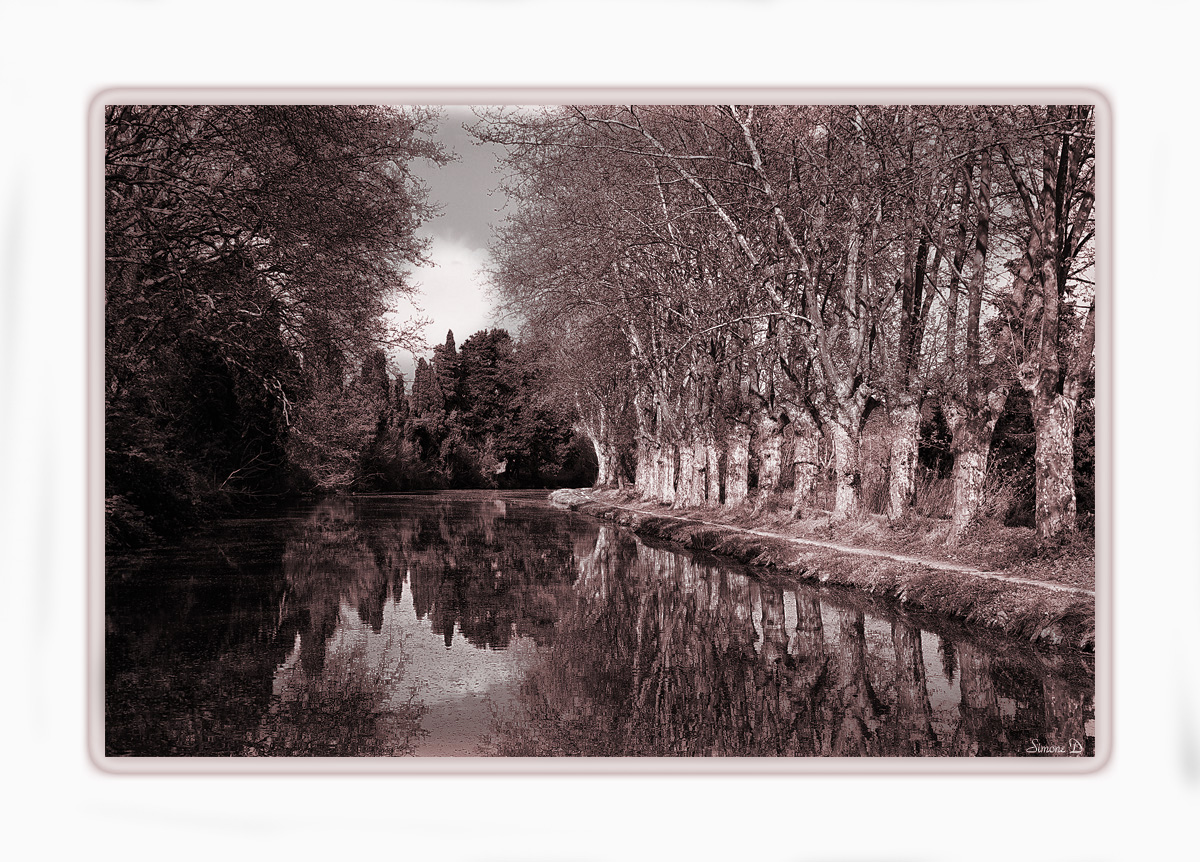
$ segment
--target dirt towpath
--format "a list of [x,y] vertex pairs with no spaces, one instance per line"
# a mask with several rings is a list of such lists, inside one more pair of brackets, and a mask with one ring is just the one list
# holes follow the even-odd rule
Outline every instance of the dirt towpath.
[[788,542],[800,546],[817,547],[846,554],[885,559],[935,570],[1033,587],[1050,591],[1075,594],[1095,598],[1095,591],[1087,589],[1049,582],[1011,576],[984,570],[969,565],[927,557],[906,555],[876,549],[792,536],[776,532],[748,528],[686,516],[666,514],[658,511],[622,505],[606,500],[598,500],[583,491],[575,490],[569,493],[557,492],[550,498],[559,504],[590,502],[644,516],[667,519]]

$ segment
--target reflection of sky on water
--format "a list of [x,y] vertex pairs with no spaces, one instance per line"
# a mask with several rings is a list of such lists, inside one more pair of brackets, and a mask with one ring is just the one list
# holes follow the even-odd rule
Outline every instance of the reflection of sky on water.
[[[390,704],[398,708],[406,702],[411,687],[416,686],[417,700],[428,709],[421,723],[428,735],[417,742],[416,756],[472,756],[490,729],[491,703],[502,706],[511,701],[537,648],[531,638],[516,635],[515,624],[508,649],[476,648],[463,637],[457,625],[451,645],[447,647],[441,634],[433,633],[430,620],[417,618],[407,572],[401,599],[397,602],[390,593],[383,609],[382,625],[378,633],[360,618],[357,609],[343,600],[336,630],[327,642],[325,665],[327,669],[346,661],[365,661],[368,675],[378,674],[400,662],[404,668],[403,677],[395,685]],[[272,694],[281,698],[302,673],[299,662],[302,635],[297,634],[294,647],[275,675]]]
[[446,647],[442,636],[433,632],[429,620],[418,620],[413,603],[413,590],[407,588],[400,603],[390,601],[385,613],[385,626],[394,625],[405,633],[409,653],[408,680],[419,686],[419,697],[429,709],[422,726],[429,732],[416,751],[417,756],[472,755],[491,725],[488,699],[507,700],[519,685],[535,647],[531,638],[516,636],[515,627],[508,649],[478,648],[470,644],[457,628],[450,647]]

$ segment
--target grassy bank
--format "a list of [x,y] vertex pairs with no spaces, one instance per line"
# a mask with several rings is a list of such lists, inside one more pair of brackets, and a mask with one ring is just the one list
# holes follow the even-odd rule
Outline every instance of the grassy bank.
[[755,515],[750,505],[728,509],[673,509],[664,505],[641,502],[631,491],[563,490],[550,495],[553,503],[629,527],[640,535],[662,539],[692,550],[710,552],[785,576],[852,588],[895,601],[905,608],[949,617],[1033,642],[1092,651],[1095,644],[1095,586],[1094,539],[1081,535],[1053,548],[1039,547],[1032,530],[983,524],[953,549],[946,547],[947,522],[916,519],[901,525],[892,525],[873,515],[849,524],[834,524],[827,515],[793,520],[787,510],[765,508]]

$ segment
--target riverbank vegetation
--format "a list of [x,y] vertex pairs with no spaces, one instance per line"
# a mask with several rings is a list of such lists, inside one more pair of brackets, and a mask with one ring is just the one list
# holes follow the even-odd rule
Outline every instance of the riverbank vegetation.
[[507,193],[517,206],[497,232],[492,277],[509,308],[558,343],[559,373],[553,378],[577,408],[577,423],[594,444],[601,486],[634,489],[638,497],[681,509],[750,506],[755,517],[782,507],[794,517],[826,513],[833,524],[853,525],[874,512],[899,528],[917,518],[944,520],[943,545],[962,546],[983,521],[1029,526],[1043,548],[1091,530],[1094,507],[1095,131],[1092,106],[585,106],[487,111],[474,129],[480,139],[506,146]]
[[375,106],[113,106],[105,116],[105,469],[106,537],[112,545],[132,545],[177,533],[212,511],[268,505],[304,492],[454,487],[505,487],[590,482],[586,460],[572,444],[569,417],[544,380],[549,371],[536,347],[517,344],[501,329],[478,333],[457,349],[452,336],[417,372],[411,393],[388,366],[393,350],[423,350],[413,326],[393,324],[396,300],[415,293],[408,269],[427,258],[418,228],[435,210],[411,168],[418,159],[443,164],[452,157],[435,141],[436,109]]
[[1096,630],[1094,552],[1093,539],[1077,532],[1051,546],[1039,544],[1033,531],[989,522],[981,524],[951,550],[944,545],[951,522],[915,518],[898,527],[881,516],[866,515],[853,523],[834,524],[828,516],[793,517],[785,509],[756,513],[749,502],[735,508],[679,508],[640,499],[634,489],[563,489],[550,495],[555,504],[629,528],[643,538],[666,541],[695,552],[712,553],[755,568],[759,576],[851,588],[898,604],[908,610],[929,613],[1031,642],[1094,651]]

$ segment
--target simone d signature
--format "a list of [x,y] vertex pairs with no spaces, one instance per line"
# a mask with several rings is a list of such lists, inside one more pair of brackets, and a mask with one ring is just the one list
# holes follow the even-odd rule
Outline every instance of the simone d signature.
[[1066,744],[1043,742],[1035,738],[1031,740],[1031,745],[1024,750],[1028,754],[1045,754],[1082,756],[1085,752],[1083,744],[1075,738],[1069,738]]

